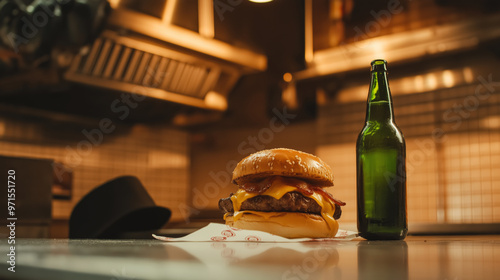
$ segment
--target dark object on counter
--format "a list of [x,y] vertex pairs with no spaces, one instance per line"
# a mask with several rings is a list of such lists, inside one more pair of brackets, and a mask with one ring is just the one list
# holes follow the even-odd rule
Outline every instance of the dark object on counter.
[[69,238],[78,238],[116,239],[121,234],[128,232],[155,230],[161,228],[170,218],[171,212],[168,208],[157,206],[147,192],[139,179],[133,176],[122,176],[109,181],[97,187],[87,194],[74,208],[71,215],[69,225]]
[[49,238],[52,208],[52,195],[51,191],[53,182],[52,170],[53,161],[49,159],[43,159],[19,157],[0,156],[0,170],[2,178],[2,208],[0,212],[0,218],[5,224],[0,227],[0,238],[5,238],[12,236],[19,238]]
[[358,217],[358,229],[360,236],[370,240],[385,239],[404,239],[408,233],[406,207],[406,169],[405,165],[406,157],[405,141],[402,133],[395,123],[392,105],[392,99],[387,78],[387,62],[383,60],[374,60],[371,64],[371,80],[366,113],[366,123],[358,137],[356,149],[357,165],[357,195]]

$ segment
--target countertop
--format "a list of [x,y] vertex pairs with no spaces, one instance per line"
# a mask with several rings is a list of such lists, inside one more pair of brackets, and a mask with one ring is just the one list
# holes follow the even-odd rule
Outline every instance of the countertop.
[[410,236],[404,241],[366,241],[360,238],[348,241],[339,241],[295,243],[193,242],[184,242],[168,243],[156,240],[78,240],[56,239],[16,239],[15,250],[16,261],[15,272],[8,271],[7,255],[10,249],[6,239],[0,241],[2,260],[0,264],[0,279],[182,279],[263,279],[433,279],[448,280],[471,279],[499,279],[500,271],[500,235],[488,235],[460,236]]

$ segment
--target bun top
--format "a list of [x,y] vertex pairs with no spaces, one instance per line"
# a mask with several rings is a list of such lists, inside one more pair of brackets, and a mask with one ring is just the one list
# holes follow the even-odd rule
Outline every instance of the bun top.
[[331,168],[319,158],[313,155],[292,149],[280,148],[273,149],[263,150],[250,155],[246,157],[239,162],[234,170],[232,179],[233,183],[240,185],[251,180],[275,175],[279,176],[294,177],[305,179],[314,183],[318,186],[333,186],[333,174]]

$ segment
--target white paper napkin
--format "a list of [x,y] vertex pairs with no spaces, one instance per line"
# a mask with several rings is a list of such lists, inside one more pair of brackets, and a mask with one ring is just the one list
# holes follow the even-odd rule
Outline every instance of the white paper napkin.
[[339,229],[335,237],[331,238],[302,238],[290,239],[275,235],[265,232],[253,230],[244,230],[231,227],[224,224],[214,223],[210,223],[210,224],[186,236],[178,238],[173,238],[155,235],[153,233],[153,237],[159,240],[170,242],[212,242],[216,241],[229,242],[294,242],[321,241],[350,240],[358,236],[356,232]]

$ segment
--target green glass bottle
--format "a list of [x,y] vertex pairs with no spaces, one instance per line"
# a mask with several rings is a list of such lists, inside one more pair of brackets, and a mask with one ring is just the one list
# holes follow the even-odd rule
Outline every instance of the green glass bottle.
[[405,238],[408,230],[407,223],[406,194],[406,153],[404,137],[394,121],[394,116],[392,106],[392,99],[387,78],[387,62],[383,60],[374,60],[371,64],[371,80],[367,103],[366,120],[365,125],[358,136],[356,149],[357,163],[357,191],[358,229],[360,236],[369,240],[401,240]]

